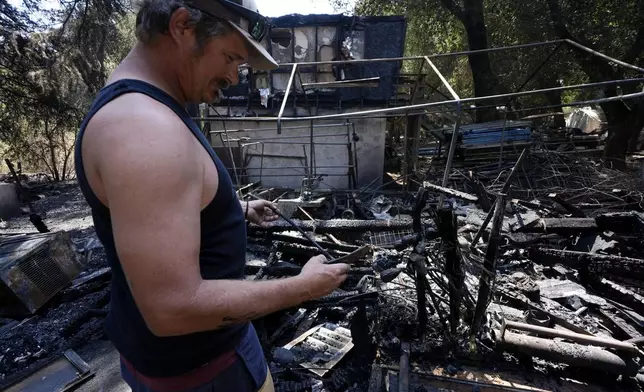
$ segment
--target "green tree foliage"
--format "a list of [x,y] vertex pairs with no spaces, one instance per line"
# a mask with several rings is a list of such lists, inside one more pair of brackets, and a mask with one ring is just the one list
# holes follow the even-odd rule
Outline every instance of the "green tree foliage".
[[[519,2],[508,0],[358,0],[355,9],[356,14],[402,14],[408,18],[407,55],[414,55],[450,52],[487,47],[497,47],[567,38],[613,57],[642,66],[644,46],[644,0],[607,0],[587,1],[565,0],[538,0],[530,2]],[[633,72],[627,71],[585,52],[562,47],[552,54],[555,46],[491,53],[487,59],[469,57],[469,64],[457,60],[441,61],[439,67],[449,78],[450,82],[462,96],[477,96],[557,86],[618,79],[635,76]],[[609,139],[605,152],[607,161],[615,167],[623,167],[629,140],[635,140],[644,123],[640,102],[629,101],[601,105],[609,122]],[[563,93],[554,92],[546,95],[495,102],[496,105],[507,105],[515,109],[539,106],[554,106],[574,100],[599,97],[597,91],[574,91]],[[620,93],[614,86],[601,90],[601,96],[613,96]],[[634,92],[639,85],[624,86],[622,93]],[[336,3],[346,6],[346,1],[336,0]],[[489,116],[478,116],[479,121]],[[558,117],[560,126],[564,117]],[[542,67],[541,62],[549,58]]]
[[[133,42],[132,31],[133,15],[129,14],[121,2],[108,0],[96,0],[61,2],[58,8],[48,11],[39,10],[39,2],[24,3],[24,9],[17,10],[4,0],[0,1],[0,140],[4,146],[4,155],[22,162],[25,170],[43,172],[56,182],[68,179],[73,172],[73,150],[76,132],[94,96],[106,82],[107,77],[116,64],[122,59]],[[33,16],[38,12],[41,16],[37,21]]]

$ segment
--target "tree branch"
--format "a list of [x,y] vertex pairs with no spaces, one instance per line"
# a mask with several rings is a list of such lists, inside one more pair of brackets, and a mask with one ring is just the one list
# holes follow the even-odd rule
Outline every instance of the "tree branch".
[[441,2],[446,9],[448,10],[456,17],[461,21],[464,21],[465,17],[465,13],[463,8],[453,0],[441,0]]
[[631,47],[630,47],[625,56],[624,61],[631,64],[635,63],[640,56],[644,50],[644,23],[640,22],[637,36]]
[[[599,81],[618,78],[615,72],[607,62],[603,60],[599,60],[592,55],[578,48],[572,47],[580,64],[585,73],[594,81]],[[574,36],[568,28],[561,8],[559,0],[546,0],[555,32],[561,39],[568,39],[579,43],[592,49],[592,45],[584,40]]]

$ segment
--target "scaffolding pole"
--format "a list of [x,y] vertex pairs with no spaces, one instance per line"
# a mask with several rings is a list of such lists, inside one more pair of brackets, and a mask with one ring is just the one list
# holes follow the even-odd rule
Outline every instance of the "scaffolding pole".
[[284,99],[281,106],[277,119],[277,133],[281,135],[281,123],[283,114],[288,100],[288,96],[292,87],[293,80],[296,73],[298,64],[296,62],[293,66],[286,89],[284,93]]
[[[458,104],[458,100],[447,100],[449,101],[434,102],[419,104],[385,108],[346,113],[341,113],[308,117],[282,117],[280,121],[305,121],[318,120],[359,118],[372,115],[397,114],[408,114],[413,110],[420,110]],[[615,84],[638,82],[644,82],[644,78],[635,79],[619,80],[558,87],[514,93],[503,94],[490,96],[460,99],[461,105],[488,100],[496,100],[504,98],[542,94],[548,92],[563,91],[598,87]],[[581,106],[594,103],[601,103],[640,98],[644,93],[634,93],[625,95],[619,96],[566,104],[561,105],[561,107],[570,107]],[[276,121],[276,117],[255,117],[251,118],[231,117],[226,121],[259,121],[272,122]],[[218,118],[213,118],[213,120],[221,120]],[[541,108],[536,106],[534,109]],[[466,107],[461,110],[467,110]]]
[[[455,123],[449,150],[446,166],[442,183],[442,187],[447,187],[447,185],[451,171],[457,143],[458,135],[460,128],[462,113],[461,99],[449,83],[428,56],[425,56],[425,60],[436,74],[452,96],[456,105],[456,109],[457,117]],[[439,206],[442,208],[444,201],[444,195],[441,194],[439,202]]]

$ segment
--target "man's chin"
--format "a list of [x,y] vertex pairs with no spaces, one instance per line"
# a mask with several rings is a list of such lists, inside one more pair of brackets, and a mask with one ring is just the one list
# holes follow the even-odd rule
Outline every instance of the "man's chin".
[[219,89],[213,91],[211,95],[208,96],[207,100],[209,104],[215,104],[221,102],[221,101],[224,97],[223,92]]

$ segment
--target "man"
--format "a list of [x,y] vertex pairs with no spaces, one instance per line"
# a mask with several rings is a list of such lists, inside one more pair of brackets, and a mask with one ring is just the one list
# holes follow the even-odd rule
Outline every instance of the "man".
[[247,9],[224,0],[144,0],[137,15],[136,32],[138,42],[112,74],[105,88],[99,93],[79,132],[76,151],[76,168],[80,186],[92,210],[96,231],[105,248],[113,274],[110,312],[106,320],[106,331],[121,355],[122,376],[134,391],[174,392],[179,391],[245,391],[272,390],[272,381],[251,320],[329,293],[344,281],[349,267],[345,265],[327,265],[323,256],[312,258],[297,277],[259,282],[244,281],[246,220],[264,226],[276,218],[265,201],[239,202],[227,171],[184,108],[187,103],[212,102],[221,89],[238,82],[238,67],[246,62],[256,69],[275,69],[276,63],[259,44],[267,27],[263,18]]

